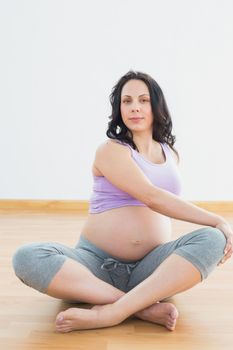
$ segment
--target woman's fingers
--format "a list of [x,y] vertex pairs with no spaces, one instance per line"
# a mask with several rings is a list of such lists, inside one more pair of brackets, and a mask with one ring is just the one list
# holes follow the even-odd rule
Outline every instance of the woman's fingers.
[[217,265],[222,264],[232,256],[233,250],[232,237],[230,237],[227,239],[227,243],[226,246],[224,250],[225,255],[224,256],[221,260],[219,264]]
[[232,236],[228,237],[227,238],[227,242],[226,246],[224,250],[224,253],[227,254],[230,252],[232,253],[233,241],[233,240]]

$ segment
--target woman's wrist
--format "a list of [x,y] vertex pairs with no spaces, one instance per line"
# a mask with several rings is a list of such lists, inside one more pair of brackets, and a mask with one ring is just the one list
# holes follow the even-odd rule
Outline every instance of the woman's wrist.
[[216,227],[224,224],[228,224],[226,220],[224,220],[226,219],[218,215],[216,215],[216,225],[215,223],[214,227],[218,228]]

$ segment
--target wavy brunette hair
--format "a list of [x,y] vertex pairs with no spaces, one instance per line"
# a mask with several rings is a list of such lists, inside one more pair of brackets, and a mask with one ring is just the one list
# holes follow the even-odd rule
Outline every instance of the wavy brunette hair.
[[142,80],[147,86],[149,90],[153,117],[153,127],[152,138],[156,141],[168,144],[176,154],[179,160],[179,155],[177,151],[173,146],[177,138],[171,133],[172,129],[172,121],[162,90],[158,84],[152,77],[145,73],[131,70],[120,78],[113,88],[109,97],[112,108],[112,113],[109,117],[108,128],[105,134],[110,138],[119,140],[128,143],[131,147],[139,152],[137,147],[133,140],[133,132],[127,128],[122,119],[120,108],[121,100],[121,91],[126,82],[132,79]]

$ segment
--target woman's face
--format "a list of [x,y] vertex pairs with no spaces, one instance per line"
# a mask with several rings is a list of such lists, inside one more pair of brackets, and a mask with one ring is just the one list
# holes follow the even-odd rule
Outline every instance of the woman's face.
[[153,119],[153,115],[151,106],[150,97],[149,91],[147,85],[143,81],[135,79],[130,79],[123,87],[121,93],[121,103],[120,107],[122,119],[127,128],[132,131],[139,131],[152,130]]

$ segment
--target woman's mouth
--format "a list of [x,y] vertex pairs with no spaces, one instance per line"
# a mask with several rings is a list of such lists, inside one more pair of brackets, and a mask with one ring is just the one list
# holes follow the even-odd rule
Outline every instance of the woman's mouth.
[[132,121],[135,122],[142,120],[143,119],[138,117],[134,117],[129,119]]

